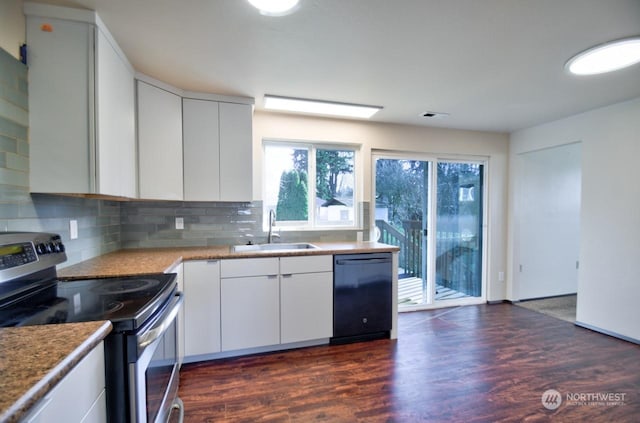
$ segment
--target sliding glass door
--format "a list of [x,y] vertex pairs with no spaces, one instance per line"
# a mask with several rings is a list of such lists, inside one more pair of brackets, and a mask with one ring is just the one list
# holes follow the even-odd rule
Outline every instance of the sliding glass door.
[[437,291],[435,301],[482,297],[483,195],[483,165],[478,163],[455,162],[439,161],[437,165],[437,185],[435,251],[435,270]]
[[400,280],[398,298],[399,306],[414,306],[428,303],[431,291],[428,286],[428,252],[430,198],[429,194],[432,163],[428,161],[386,157],[376,157],[375,162],[375,226],[379,241],[400,247],[398,276]]
[[484,298],[483,285],[483,197],[484,187],[483,180],[484,164],[480,162],[439,160],[417,155],[398,156],[380,153],[373,156],[374,172],[373,191],[375,202],[373,216],[376,238],[381,242],[400,247],[398,275],[398,302],[400,310],[413,310],[427,307],[478,302]]

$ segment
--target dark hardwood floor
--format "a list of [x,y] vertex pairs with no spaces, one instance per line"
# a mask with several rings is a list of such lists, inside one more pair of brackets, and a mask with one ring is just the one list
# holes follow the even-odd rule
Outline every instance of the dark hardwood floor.
[[[640,346],[577,327],[570,323],[507,304],[498,304],[399,314],[399,340],[382,340],[338,346],[324,346],[239,358],[185,365],[182,372],[179,395],[185,403],[185,422],[513,422],[640,422]],[[542,405],[542,394],[549,389],[560,391],[563,403],[555,410],[549,410]],[[616,405],[576,394],[617,394],[624,404]]]

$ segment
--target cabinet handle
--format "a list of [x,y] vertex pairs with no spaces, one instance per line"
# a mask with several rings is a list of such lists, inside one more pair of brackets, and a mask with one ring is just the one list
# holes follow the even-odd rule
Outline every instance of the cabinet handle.
[[283,279],[284,278],[288,278],[292,277],[292,274],[282,274]]
[[182,400],[178,397],[177,397],[172,405],[172,409],[174,409],[178,410],[178,423],[183,423],[184,421],[184,406]]
[[212,264],[218,263],[219,260],[207,260],[207,263]]
[[272,275],[269,275],[266,277],[270,279],[277,278],[278,275],[276,274]]

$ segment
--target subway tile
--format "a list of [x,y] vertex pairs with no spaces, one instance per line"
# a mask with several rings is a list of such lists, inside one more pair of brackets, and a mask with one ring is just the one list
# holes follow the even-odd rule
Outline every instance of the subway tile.
[[0,115],[7,119],[12,121],[24,127],[28,127],[29,124],[28,119],[28,113],[25,109],[20,107],[11,102],[6,96],[2,96],[5,98],[0,97]]
[[29,161],[28,157],[21,156],[13,153],[6,153],[6,166],[7,168],[24,172],[29,172]]
[[27,140],[27,127],[19,124],[3,116],[0,116],[0,135],[4,135],[12,138],[16,138],[24,140]]
[[21,204],[29,201],[29,196],[28,187],[20,187],[0,184],[0,203],[6,203]]
[[[19,92],[24,95],[25,100],[24,104],[24,108],[28,111],[28,79],[25,71],[24,76],[19,75],[17,79],[17,87]],[[22,105],[22,103],[17,103],[15,104],[18,104]]]
[[11,86],[0,83],[0,97],[8,102],[14,106],[18,109],[21,110],[21,114],[25,114],[28,113],[28,96],[26,92],[23,92],[20,86],[23,80],[19,79],[16,82],[16,86]]
[[122,232],[120,238],[122,243],[136,241],[136,242],[149,239],[148,238],[148,232],[124,231],[126,232]]
[[29,176],[28,172],[20,171],[4,168],[0,168],[0,183],[7,185],[11,185],[21,187],[29,187]]
[[4,204],[0,203],[0,219],[13,218],[15,218],[19,213],[19,207],[21,207],[17,204]]
[[17,153],[18,151],[18,145],[19,141],[14,138],[4,135],[0,134],[0,151],[8,152],[13,153]]

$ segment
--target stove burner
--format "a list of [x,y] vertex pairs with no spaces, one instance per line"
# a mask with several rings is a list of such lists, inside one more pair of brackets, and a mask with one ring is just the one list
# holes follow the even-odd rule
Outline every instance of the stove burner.
[[105,314],[108,315],[116,312],[120,310],[124,307],[124,303],[119,301],[113,301],[108,303],[106,307]]
[[117,294],[132,293],[151,288],[159,284],[161,281],[154,279],[135,279],[131,280],[121,280],[107,281],[91,290],[100,294]]

